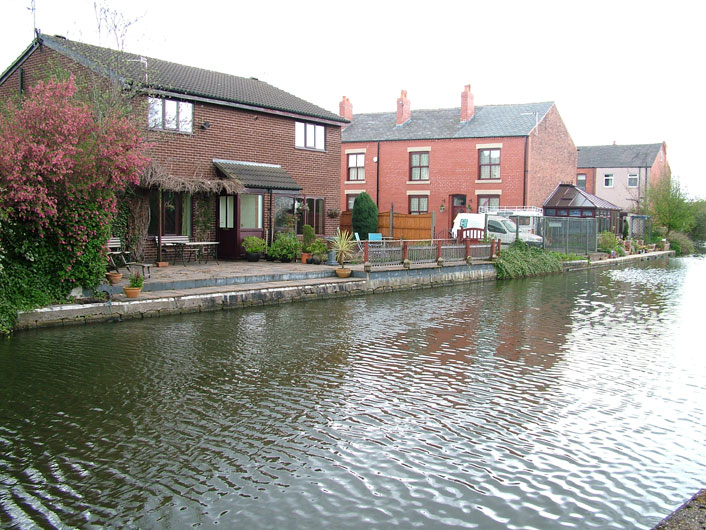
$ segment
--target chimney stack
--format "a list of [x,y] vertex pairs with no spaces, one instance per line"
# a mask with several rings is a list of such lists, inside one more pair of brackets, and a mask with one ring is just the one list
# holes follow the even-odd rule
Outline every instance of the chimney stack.
[[469,121],[473,116],[475,111],[473,94],[471,92],[471,85],[466,85],[461,95],[461,114],[460,121],[465,122]]
[[407,97],[407,91],[402,89],[400,98],[398,98],[397,103],[397,125],[401,125],[408,121],[411,117],[411,105],[410,101]]
[[339,105],[339,115],[347,120],[352,121],[353,119],[353,108],[352,104],[349,99],[344,95]]

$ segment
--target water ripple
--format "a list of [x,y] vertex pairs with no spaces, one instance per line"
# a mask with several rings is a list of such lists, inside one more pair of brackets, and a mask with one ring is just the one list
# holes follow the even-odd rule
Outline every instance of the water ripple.
[[266,308],[26,333],[0,343],[0,382],[8,397],[0,406],[0,525],[10,527],[89,527],[166,528],[220,524],[230,527],[385,528],[398,527],[538,529],[650,527],[702,485],[706,363],[692,348],[699,326],[687,326],[705,294],[699,280],[706,270],[704,260],[690,259],[663,267],[652,265],[541,278]]

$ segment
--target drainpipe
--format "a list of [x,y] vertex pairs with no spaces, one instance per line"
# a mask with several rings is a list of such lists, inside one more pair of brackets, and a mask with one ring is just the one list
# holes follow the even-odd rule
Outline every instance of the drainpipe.
[[157,253],[157,261],[162,262],[162,244],[163,222],[163,218],[162,211],[163,205],[162,188],[160,187],[158,191],[158,233],[157,242],[158,246]]
[[528,149],[529,135],[525,137],[524,158],[524,164],[523,187],[523,193],[522,206],[527,206],[527,193],[528,171]]
[[378,140],[377,145],[377,154],[376,177],[376,204],[379,208],[379,199],[380,169],[380,143]]

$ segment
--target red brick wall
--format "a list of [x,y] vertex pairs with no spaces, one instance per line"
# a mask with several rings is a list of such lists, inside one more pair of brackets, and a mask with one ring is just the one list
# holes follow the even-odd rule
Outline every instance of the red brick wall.
[[[214,158],[281,165],[303,188],[301,195],[325,199],[325,210],[340,208],[340,142],[341,130],[339,126],[326,125],[326,148],[324,152],[295,149],[295,121],[308,121],[283,116],[231,108],[209,104],[194,103],[193,134],[187,134],[146,131],[146,139],[154,145],[148,150],[152,159],[173,174],[184,178],[217,177],[212,162]],[[68,69],[87,72],[85,68],[48,48],[43,46],[33,52],[22,65],[25,81],[25,89],[40,79],[47,78],[54,65],[59,64]],[[4,99],[18,94],[18,74],[16,70],[0,87],[0,98]],[[325,232],[328,236],[334,234],[338,225],[338,220],[324,216]],[[146,106],[140,114],[145,117],[140,126],[147,126]],[[207,120],[212,124],[207,130],[201,130],[200,125]],[[212,205],[215,219],[215,200]]]
[[660,180],[662,176],[671,175],[667,157],[667,148],[666,143],[663,143],[661,152],[657,156],[650,170],[649,182],[648,186],[653,186]]
[[528,169],[527,206],[541,206],[560,182],[574,183],[576,179],[577,167],[577,149],[555,106],[552,106],[546,116],[539,123],[538,127],[528,138],[529,146]]
[[[437,232],[447,230],[451,224],[450,195],[465,195],[473,211],[477,211],[477,193],[501,191],[500,205],[517,205],[522,203],[523,170],[524,166],[524,138],[484,138],[480,139],[453,139],[380,142],[380,189],[378,206],[381,211],[389,210],[393,204],[396,212],[409,213],[408,192],[429,191],[429,212],[435,211]],[[345,191],[363,189],[376,199],[376,164],[372,158],[377,155],[377,142],[362,143],[343,143],[341,150],[341,173],[342,177],[341,202],[345,209]],[[502,143],[501,154],[501,182],[478,182],[478,144],[495,144]],[[430,147],[430,180],[424,183],[409,183],[409,147]],[[347,181],[347,159],[346,150],[366,148],[365,184]],[[439,211],[443,203],[445,212]]]
[[[582,174],[586,175],[586,190],[587,192],[595,195],[596,177],[596,168],[577,168],[576,174]],[[577,184],[577,179],[572,183]]]
[[[341,205],[345,210],[346,190],[365,190],[375,201],[378,193],[376,179],[377,164],[372,159],[378,155],[380,178],[378,207],[382,211],[389,210],[392,204],[397,212],[408,213],[408,191],[429,191],[429,212],[436,211],[437,231],[451,226],[450,195],[465,194],[473,212],[478,210],[478,195],[494,195],[500,190],[500,206],[523,206],[523,196],[527,205],[541,206],[559,182],[575,182],[577,155],[576,148],[556,108],[552,107],[545,118],[539,124],[539,134],[533,134],[527,140],[529,146],[527,188],[525,192],[525,137],[513,137],[400,141],[381,141],[379,155],[377,142],[343,143],[341,150]],[[478,146],[482,144],[501,144],[500,181],[479,181]],[[423,184],[409,183],[409,147],[430,147],[430,181]],[[346,150],[366,149],[365,170],[366,176],[365,183],[348,181]],[[439,211],[443,203],[445,212]]]

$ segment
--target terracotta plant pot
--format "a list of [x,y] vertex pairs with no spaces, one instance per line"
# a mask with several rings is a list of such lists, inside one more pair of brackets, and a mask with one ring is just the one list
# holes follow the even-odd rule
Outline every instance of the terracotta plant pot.
[[311,253],[303,252],[301,254],[301,262],[302,264],[306,264],[308,263],[307,259],[308,260],[312,258],[312,254]]
[[340,278],[346,278],[350,276],[352,272],[352,269],[346,268],[337,268],[335,269],[336,275]]
[[115,285],[119,283],[121,281],[122,277],[122,273],[116,272],[108,272],[107,274],[106,272],[106,277],[110,285]]
[[140,293],[142,288],[140,287],[123,287],[124,292],[127,298],[136,298]]
[[161,268],[166,267],[168,267],[168,262],[166,261],[160,261],[156,262],[157,267]]

